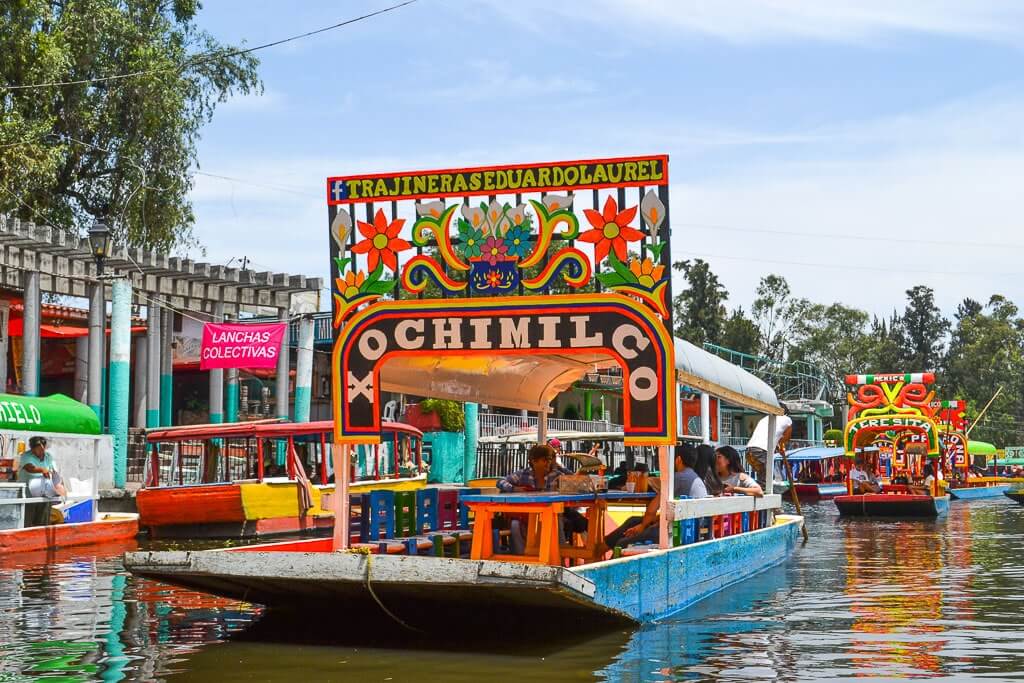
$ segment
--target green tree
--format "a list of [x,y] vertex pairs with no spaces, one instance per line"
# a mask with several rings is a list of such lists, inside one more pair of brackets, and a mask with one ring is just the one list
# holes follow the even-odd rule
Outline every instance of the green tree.
[[762,277],[756,292],[756,296],[752,308],[753,319],[760,332],[760,346],[762,355],[774,360],[783,361],[787,358],[793,327],[802,317],[811,304],[808,300],[793,297],[790,287],[784,277],[773,274]]
[[899,337],[901,352],[902,370],[908,372],[921,372],[939,369],[944,356],[945,338],[951,324],[942,315],[934,300],[934,292],[931,288],[918,285],[906,291],[907,305],[899,327]]
[[675,335],[699,346],[706,342],[717,344],[721,343],[727,314],[725,302],[728,298],[728,292],[706,262],[701,259],[674,262],[673,268],[682,273],[686,282],[686,287],[673,298],[673,309],[675,325]]
[[831,396],[826,398],[837,400],[845,396],[840,379],[847,374],[863,372],[863,368],[870,362],[872,349],[869,327],[870,318],[867,312],[836,303],[830,305],[808,304],[803,307],[802,314],[791,326],[791,345],[788,359],[804,361],[812,365],[831,380]]
[[[107,219],[119,243],[156,248],[190,243],[194,216],[189,198],[200,128],[212,118],[215,107],[232,95],[261,91],[256,58],[221,44],[196,25],[199,0],[16,0],[0,4],[0,211],[12,211],[28,219],[85,229],[97,218]],[[13,90],[2,86],[48,84],[61,84]],[[107,77],[136,73],[123,79]]]
[[901,364],[900,329],[901,321],[895,310],[888,321],[883,318],[874,317],[871,323],[869,336],[870,342],[867,363],[858,373],[872,374],[898,372],[902,369]]
[[722,331],[721,345],[727,348],[752,355],[758,355],[760,351],[760,333],[754,322],[747,317],[741,306],[733,310],[729,318],[725,321]]
[[1024,322],[1016,305],[1000,295],[994,295],[984,307],[970,300],[965,300],[958,309],[950,347],[946,356],[941,380],[944,395],[965,399],[968,404],[968,416],[974,417],[1002,385],[1003,390],[983,419],[972,432],[971,437],[991,441],[1001,446],[1020,444],[1024,413]]

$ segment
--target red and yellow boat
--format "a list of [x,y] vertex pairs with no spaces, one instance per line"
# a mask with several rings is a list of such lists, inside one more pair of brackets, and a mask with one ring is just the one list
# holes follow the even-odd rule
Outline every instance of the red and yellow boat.
[[[304,423],[258,422],[162,428],[147,432],[148,454],[146,486],[137,493],[139,524],[155,538],[230,538],[331,530],[334,522],[333,512],[324,508],[321,498],[334,492],[331,452],[332,421]],[[423,433],[414,427],[400,423],[385,423],[382,444],[361,448],[352,463],[350,494],[365,489],[416,490],[427,485],[422,451]]]

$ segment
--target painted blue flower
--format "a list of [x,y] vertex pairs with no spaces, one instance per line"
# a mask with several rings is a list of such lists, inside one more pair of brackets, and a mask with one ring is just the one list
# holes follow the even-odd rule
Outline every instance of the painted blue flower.
[[461,240],[460,251],[466,259],[479,258],[482,253],[482,247],[484,243],[484,236],[482,230],[473,226],[469,221],[463,219],[459,219],[458,224],[459,235]]
[[506,233],[504,239],[508,249],[507,254],[509,258],[524,258],[530,254],[532,250],[531,233],[530,227],[524,223],[519,225],[513,225]]

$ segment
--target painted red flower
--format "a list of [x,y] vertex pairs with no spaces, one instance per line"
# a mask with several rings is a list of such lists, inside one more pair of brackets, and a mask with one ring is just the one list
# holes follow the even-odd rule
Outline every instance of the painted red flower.
[[396,219],[389,224],[385,215],[382,210],[378,209],[374,217],[373,224],[357,220],[357,226],[361,235],[365,238],[351,248],[352,252],[358,254],[367,254],[369,272],[373,272],[381,261],[394,272],[398,271],[397,254],[412,248],[411,244],[407,241],[398,237],[406,219]]
[[590,209],[583,210],[585,215],[592,228],[579,235],[578,239],[595,245],[595,262],[599,263],[606,258],[611,249],[620,261],[625,262],[627,255],[627,243],[641,241],[643,235],[639,230],[629,227],[629,223],[636,217],[638,207],[634,206],[619,212],[615,198],[608,196],[601,213]]
[[488,286],[492,288],[498,288],[502,283],[502,276],[500,272],[496,271],[491,271],[486,274],[485,279]]

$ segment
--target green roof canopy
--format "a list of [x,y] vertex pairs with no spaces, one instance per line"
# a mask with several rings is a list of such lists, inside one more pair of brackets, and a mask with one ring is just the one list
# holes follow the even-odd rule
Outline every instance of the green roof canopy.
[[97,435],[101,433],[98,416],[91,408],[65,395],[57,394],[44,398],[5,394],[0,394],[0,429],[7,430]]
[[970,455],[977,455],[992,456],[996,454],[997,450],[993,444],[986,442],[972,440],[968,442],[968,451]]

